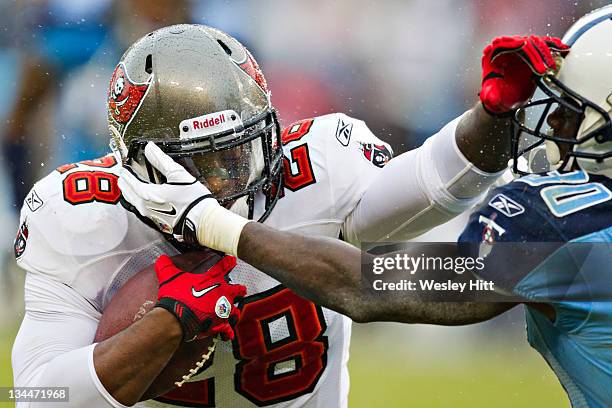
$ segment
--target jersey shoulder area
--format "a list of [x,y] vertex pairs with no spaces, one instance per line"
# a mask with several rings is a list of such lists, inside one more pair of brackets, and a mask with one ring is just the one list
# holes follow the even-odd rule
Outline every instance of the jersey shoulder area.
[[368,186],[392,157],[393,153],[391,147],[373,134],[364,122],[341,113],[333,113],[295,122],[284,128],[281,138],[284,156],[284,178],[285,196],[279,202],[273,213],[269,223],[275,227],[285,229],[293,225],[305,225],[311,223],[323,223],[336,224],[337,228],[356,206]]
[[[67,283],[71,282],[70,271],[75,272],[93,259],[121,249],[131,225],[130,219],[135,217],[119,204],[120,192],[117,184],[119,167],[113,156],[106,156],[99,159],[61,166],[36,183],[26,197],[21,211],[20,224],[15,241],[14,250],[18,265],[31,272],[44,274]],[[146,237],[148,228],[132,227],[144,230]]]
[[[373,134],[364,121],[349,116],[343,113],[333,113],[317,117],[300,120],[293,123],[283,129],[281,138],[285,152],[290,151],[292,147],[300,141],[309,143],[312,147],[331,149],[332,153],[343,153],[354,150],[350,147],[356,147],[363,153],[363,157],[369,162],[378,167],[382,167],[393,157],[393,151],[390,145],[386,143]],[[366,150],[373,150],[376,145],[380,151],[370,155]],[[365,148],[363,145],[373,145]]]
[[555,171],[544,174],[525,176],[492,190],[480,207],[471,215],[469,223],[461,237],[463,241],[475,242],[486,238],[509,242],[565,242],[589,236],[610,226],[609,215],[612,208],[612,180],[602,176],[592,175],[580,170],[562,173]]
[[[459,238],[461,248],[472,256],[485,257],[487,268],[477,273],[483,279],[494,281],[496,286],[534,300],[543,301],[550,298],[551,293],[567,293],[568,284],[579,274],[598,269],[591,267],[592,263],[577,262],[583,255],[577,256],[577,252],[606,249],[599,242],[610,242],[610,212],[612,208],[612,187],[610,179],[580,171],[561,173],[554,171],[548,173],[523,177],[493,190],[477,210],[472,213],[468,224]],[[596,260],[602,258],[592,256]]]

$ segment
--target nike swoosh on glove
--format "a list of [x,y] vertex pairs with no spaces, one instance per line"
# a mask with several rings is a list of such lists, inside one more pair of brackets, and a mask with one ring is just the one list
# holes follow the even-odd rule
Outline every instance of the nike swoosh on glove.
[[207,271],[203,273],[193,273],[184,271],[175,266],[169,256],[161,255],[155,263],[155,269],[159,284],[157,307],[162,307],[174,315],[180,323],[183,330],[183,341],[188,342],[196,339],[220,334],[223,340],[232,340],[234,336],[233,327],[240,317],[240,310],[233,305],[246,295],[246,286],[230,283],[228,274],[236,265],[236,258],[231,256],[225,256]]

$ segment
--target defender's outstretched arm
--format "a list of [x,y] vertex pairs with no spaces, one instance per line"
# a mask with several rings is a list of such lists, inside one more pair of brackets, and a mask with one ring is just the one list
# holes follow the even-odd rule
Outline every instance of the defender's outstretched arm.
[[452,121],[418,148],[392,159],[365,191],[359,203],[345,221],[343,228],[343,237],[353,244],[386,241],[401,241],[415,237],[467,210],[477,203],[484,193],[507,166],[510,157],[511,143],[511,117],[515,110],[528,102],[536,88],[535,78],[557,68],[553,55],[566,55],[568,48],[560,40],[547,37],[515,37],[499,37],[485,48],[482,60],[482,84],[479,103],[460,117]]
[[[446,325],[458,325],[475,323],[490,319],[516,305],[516,303],[436,302],[426,301],[419,297],[419,292],[400,291],[383,296],[370,296],[367,291],[363,290],[361,270],[362,260],[367,262],[368,255],[362,255],[358,249],[336,239],[317,237],[309,237],[298,234],[278,231],[258,223],[249,223],[243,228],[238,245],[238,256],[246,262],[270,275],[298,294],[318,304],[348,316],[358,322],[389,321],[408,323],[422,323]],[[434,246],[430,244],[426,248],[416,245],[409,250],[417,257],[425,251],[431,256],[452,256],[456,251],[455,245],[441,244]]]
[[[407,296],[373,297],[361,290],[361,255],[359,250],[340,240],[320,237],[308,237],[293,233],[279,231],[241,217],[220,206],[205,186],[198,182],[182,167],[165,154],[152,142],[145,147],[146,158],[169,180],[169,184],[153,184],[141,181],[124,168],[119,183],[124,199],[132,205],[134,210],[173,231],[180,239],[196,241],[201,245],[234,255],[278,280],[299,294],[321,305],[344,314],[360,322],[380,320],[416,323],[463,324],[481,321],[505,310],[488,304],[440,304],[424,302],[416,296],[412,298]],[[175,215],[161,216],[155,209],[164,201],[171,202],[177,210]],[[440,247],[438,251],[449,251],[449,247]],[[188,221],[194,227],[187,227]]]

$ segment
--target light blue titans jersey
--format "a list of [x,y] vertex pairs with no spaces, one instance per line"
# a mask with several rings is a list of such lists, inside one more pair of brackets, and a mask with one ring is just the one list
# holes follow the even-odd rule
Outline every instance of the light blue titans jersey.
[[527,333],[530,344],[541,353],[554,371],[567,392],[574,407],[612,407],[612,180],[580,171],[560,174],[556,172],[524,177],[492,191],[481,207],[471,215],[470,221],[458,241],[466,243],[486,243],[490,251],[486,257],[486,270],[479,275],[482,279],[494,281],[496,288],[532,302],[545,303],[553,307],[556,313],[554,322],[530,306],[526,306]]

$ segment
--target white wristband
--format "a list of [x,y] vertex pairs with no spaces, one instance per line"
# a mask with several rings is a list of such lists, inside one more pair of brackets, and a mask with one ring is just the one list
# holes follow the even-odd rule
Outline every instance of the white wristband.
[[[201,245],[224,252],[230,255],[237,256],[237,250],[241,232],[245,225],[252,221],[234,213],[219,205],[212,205],[202,202],[192,209],[202,211],[197,222],[196,233],[198,241]],[[197,208],[201,204],[202,208]]]

